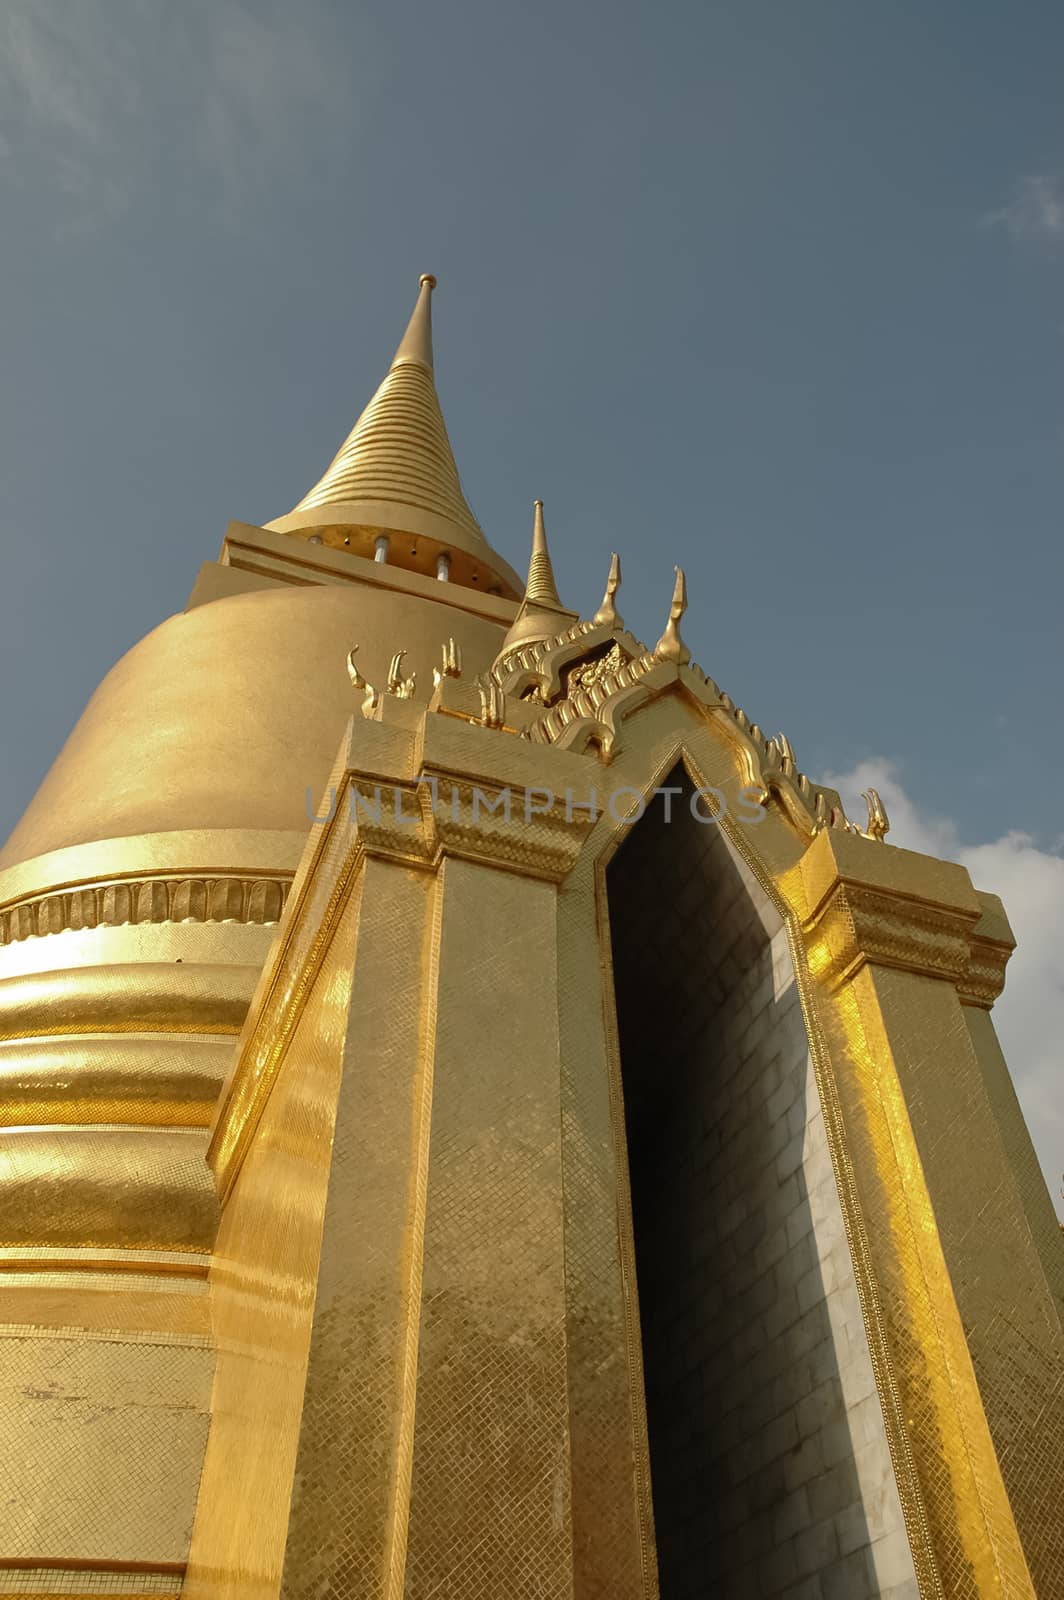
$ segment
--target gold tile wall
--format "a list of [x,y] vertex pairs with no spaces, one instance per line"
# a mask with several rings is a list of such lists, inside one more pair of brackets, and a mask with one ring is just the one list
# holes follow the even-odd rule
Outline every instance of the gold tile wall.
[[0,1550],[5,1559],[122,1562],[182,1562],[186,1554],[208,1421],[213,1358],[206,1335],[188,1334],[159,1338],[145,1331],[25,1330],[14,1327],[0,1333],[0,1389],[4,1422],[0,1432],[0,1480],[5,1487],[0,1508]]
[[[880,1003],[890,1020],[893,1055],[934,1210],[934,1216],[994,1444],[1036,1590],[1041,1595],[1064,1593],[1064,1460],[1064,1336],[1001,1127],[1011,1110],[1001,1077],[983,1074],[968,1020],[952,986],[900,972],[883,971],[875,979]],[[1052,1255],[1064,1255],[1058,1234]],[[976,1023],[985,1048],[990,1042]]]
[[327,964],[310,991],[291,1044],[293,1069],[277,1082],[223,1216],[210,1280],[217,1356],[212,1416],[184,1594],[204,1598],[238,1590],[248,1596],[276,1594],[282,1565],[293,1468],[298,1440],[335,1107],[358,916],[357,892],[340,918]]
[[555,886],[450,858],[444,862],[417,1395],[405,1594],[411,1600],[442,1595],[505,1595],[511,1600],[559,1600],[573,1593],[568,1417],[555,941]]
[[437,883],[432,875],[372,859],[363,868],[360,921],[350,1012],[344,1042],[322,1244],[283,1583],[286,1598],[336,1592],[389,1597],[402,1595],[417,1377],[417,1347],[433,1072],[434,974],[439,929]]

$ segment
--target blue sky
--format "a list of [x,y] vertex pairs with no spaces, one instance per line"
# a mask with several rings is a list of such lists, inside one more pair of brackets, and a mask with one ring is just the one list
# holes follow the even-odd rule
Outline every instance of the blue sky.
[[384,370],[408,314],[420,271],[436,272],[437,379],[467,494],[489,536],[517,568],[525,564],[533,498],[543,497],[563,598],[586,611],[599,599],[611,548],[623,554],[625,617],[646,638],[660,632],[676,560],[686,566],[691,602],[686,631],[698,660],[768,731],[784,728],[811,774],[878,775],[921,844],[980,861],[980,886],[1001,890],[1026,945],[1011,1050],[1042,1096],[1025,1102],[1048,1165],[1064,1166],[1064,1113],[1054,1051],[1064,1012],[1049,936],[1060,936],[1061,345],[1064,338],[1064,10],[1051,4],[729,0],[665,6],[462,0],[448,6],[220,0],[7,0],[0,21],[0,186],[4,215],[0,476],[5,562],[0,618],[8,692],[0,709],[0,832],[14,824],[95,684],[125,647],[185,601],[200,561],[214,556],[229,518],[260,522],[288,510],[318,475]]

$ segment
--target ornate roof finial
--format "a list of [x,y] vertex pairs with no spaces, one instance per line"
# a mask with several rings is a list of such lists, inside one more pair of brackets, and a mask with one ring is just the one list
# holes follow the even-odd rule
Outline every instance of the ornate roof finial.
[[412,674],[408,677],[404,677],[402,671],[402,664],[406,651],[401,649],[392,656],[389,667],[387,681],[387,687],[388,693],[400,699],[411,699],[416,687],[416,674]]
[[614,629],[623,627],[623,620],[615,607],[615,596],[621,585],[621,567],[618,554],[614,552],[611,557],[611,561],[605,593],[601,604],[592,619],[595,624],[612,626]]
[[354,645],[350,649],[347,660],[347,669],[353,687],[363,693],[361,708],[363,717],[370,719],[376,714],[380,701],[380,694],[369,681],[362,676],[356,660],[358,646]]
[[503,642],[500,658],[515,646],[541,642],[555,637],[578,620],[578,614],[565,608],[559,597],[547,544],[542,501],[534,501],[534,518],[532,550],[525,593],[516,617]]
[[392,369],[404,362],[417,362],[432,372],[433,367],[432,325],[431,318],[431,294],[438,281],[433,274],[422,274],[419,279],[419,293],[412,315],[392,362]]
[[524,599],[531,603],[560,607],[561,603],[557,589],[547,543],[543,513],[543,500],[535,500],[534,505],[534,521],[532,550]]
[[690,662],[691,654],[680,635],[679,623],[687,608],[687,598],[685,574],[681,568],[675,567],[676,578],[671,606],[665,630],[655,647],[654,653],[657,658],[683,665]]
[[878,792],[871,787],[861,794],[866,803],[867,815],[867,827],[864,831],[866,837],[882,843],[890,827],[889,817]]
[[433,686],[438,689],[445,678],[460,678],[462,670],[462,656],[460,647],[451,636],[442,647],[442,661],[440,666],[433,668]]

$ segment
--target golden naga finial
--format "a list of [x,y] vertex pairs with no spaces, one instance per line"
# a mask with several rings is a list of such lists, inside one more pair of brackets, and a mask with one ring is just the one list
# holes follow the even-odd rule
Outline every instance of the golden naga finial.
[[890,825],[886,810],[878,793],[873,787],[862,793],[867,808],[867,826],[863,836],[881,843],[889,831]]
[[371,718],[377,710],[380,699],[379,692],[361,674],[356,661],[358,646],[354,645],[349,652],[347,660],[347,670],[354,689],[363,691],[364,696],[361,708],[363,717]]
[[393,655],[390,662],[387,681],[387,687],[388,693],[399,699],[410,699],[414,693],[416,682],[416,674],[412,674],[407,678],[402,677],[402,661],[406,650],[400,650]]
[[659,659],[684,665],[690,662],[691,654],[680,635],[679,624],[687,608],[686,579],[682,568],[675,567],[676,579],[667,625],[654,650],[654,655]]
[[500,729],[504,726],[505,714],[505,696],[499,684],[492,679],[482,675],[474,680],[480,699],[481,709],[480,724],[488,728]]
[[779,755],[781,771],[787,776],[793,776],[796,771],[796,761],[792,745],[786,735],[780,731],[771,742],[775,747]]
[[601,604],[592,619],[595,624],[611,626],[615,629],[623,627],[623,620],[615,607],[615,596],[621,585],[621,567],[618,554],[614,552],[611,557],[611,561],[605,593]]
[[442,665],[433,668],[433,686],[438,689],[443,679],[449,677],[458,679],[461,675],[462,665],[461,649],[451,636],[442,647]]

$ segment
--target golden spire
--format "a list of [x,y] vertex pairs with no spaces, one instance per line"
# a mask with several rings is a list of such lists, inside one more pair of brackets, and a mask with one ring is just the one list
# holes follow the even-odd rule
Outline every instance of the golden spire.
[[542,501],[537,499],[534,503],[534,519],[532,549],[525,593],[516,617],[504,640],[500,656],[517,646],[540,642],[554,637],[579,620],[578,613],[565,609],[558,594],[547,543]]
[[432,372],[433,368],[432,328],[431,315],[431,295],[437,284],[437,280],[433,274],[422,274],[419,279],[419,295],[405,333],[392,362],[393,368],[402,362],[417,362]]
[[370,556],[382,536],[388,540],[387,561],[427,573],[435,573],[439,556],[449,556],[452,582],[520,594],[518,577],[488,544],[464,496],[434,383],[430,300],[437,280],[430,274],[421,275],[415,308],[386,376],[322,477],[289,514],[266,524],[273,530],[308,538],[315,534],[327,545],[348,547],[356,554]]
[[549,607],[562,608],[556,585],[546,537],[542,500],[535,500],[534,505],[534,521],[532,550],[524,599],[531,604],[544,604]]

